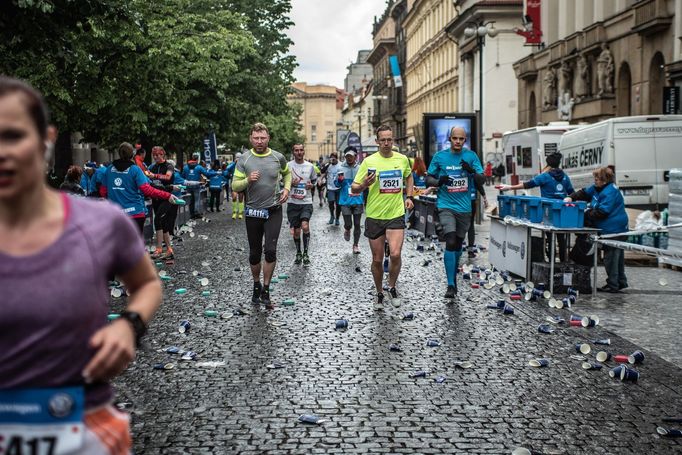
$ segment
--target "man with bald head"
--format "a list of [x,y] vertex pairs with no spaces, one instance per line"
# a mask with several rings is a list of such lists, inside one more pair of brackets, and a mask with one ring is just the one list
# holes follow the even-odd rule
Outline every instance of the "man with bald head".
[[450,132],[450,148],[438,151],[431,160],[427,174],[426,182],[428,187],[438,187],[437,198],[437,205],[439,220],[444,232],[446,244],[446,250],[444,254],[444,262],[448,285],[444,298],[451,299],[456,298],[457,290],[456,278],[458,265],[462,252],[462,244],[471,223],[471,199],[469,195],[469,187],[470,177],[483,173],[481,162],[476,154],[465,146],[467,135],[465,129],[458,127],[453,127]]

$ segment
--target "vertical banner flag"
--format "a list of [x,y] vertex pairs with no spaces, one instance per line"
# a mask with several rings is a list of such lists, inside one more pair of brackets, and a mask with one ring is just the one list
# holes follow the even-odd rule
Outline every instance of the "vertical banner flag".
[[217,159],[217,149],[216,136],[214,132],[210,132],[203,140],[203,149],[204,159],[207,163],[211,163]]
[[394,84],[396,88],[402,87],[402,81],[399,64],[398,59],[396,55],[389,55],[389,59],[391,70],[394,80]]

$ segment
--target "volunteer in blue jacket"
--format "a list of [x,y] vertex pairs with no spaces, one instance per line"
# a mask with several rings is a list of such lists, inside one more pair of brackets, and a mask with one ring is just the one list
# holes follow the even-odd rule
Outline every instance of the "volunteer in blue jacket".
[[226,181],[225,176],[226,172],[222,170],[220,162],[216,159],[213,163],[210,171],[209,172],[210,177],[209,180],[209,187],[210,197],[208,207],[208,211],[213,212],[213,211],[220,212],[221,193]]
[[356,147],[350,146],[344,150],[345,162],[341,165],[337,174],[336,185],[340,189],[339,194],[339,203],[344,221],[344,239],[349,242],[350,238],[351,228],[353,228],[353,245],[352,250],[354,254],[359,254],[359,240],[361,236],[361,220],[364,207],[363,193],[354,194],[351,190],[351,186],[359,168],[356,160],[357,152]]
[[107,198],[121,207],[125,213],[135,221],[142,234],[147,211],[144,200],[145,196],[152,198],[165,199],[174,204],[179,203],[177,198],[170,193],[153,188],[148,178],[144,175],[142,170],[133,161],[133,146],[128,143],[122,143],[119,147],[118,152],[120,159],[114,161],[108,168],[103,180],[103,184],[100,188],[100,196]]
[[427,187],[438,187],[437,196],[437,205],[439,221],[445,235],[446,247],[444,254],[444,262],[448,285],[445,298],[451,299],[455,297],[457,293],[456,277],[459,260],[461,256],[463,242],[471,222],[471,198],[469,192],[469,185],[470,177],[474,174],[483,174],[483,169],[477,154],[464,146],[467,139],[466,131],[460,127],[453,127],[450,132],[450,148],[442,150],[436,153],[430,163],[427,174]]
[[89,161],[85,163],[83,173],[81,177],[80,184],[84,191],[86,196],[97,196],[97,190],[95,184],[95,174],[97,167],[96,163]]
[[[184,166],[181,174],[184,179],[192,181],[200,181],[201,174],[209,180],[210,176],[208,172],[204,167],[199,164],[200,156],[199,152],[195,152],[190,160]],[[201,188],[197,187],[194,187],[188,190],[191,197],[189,208],[190,210],[190,217],[193,218],[201,217],[201,213],[200,202]]]
[[[562,154],[557,152],[546,157],[546,161],[547,165],[544,171],[530,180],[514,185],[503,185],[499,187],[500,191],[528,189],[539,187],[542,198],[562,199],[573,193],[574,189],[570,179],[559,166],[561,162]],[[559,245],[559,257],[562,262],[566,262],[566,255],[567,235],[559,233],[556,237]],[[551,257],[549,251],[550,247],[548,241],[547,250],[547,256]]]
[[[563,200],[567,202],[578,200],[590,202],[585,213],[585,225],[600,229],[602,234],[616,234],[628,231],[628,216],[626,212],[623,195],[614,183],[615,177],[613,170],[607,166],[593,170],[594,184],[571,194]],[[627,279],[625,275],[624,264],[624,250],[603,245],[604,256],[603,260],[607,276],[607,284],[598,290],[605,292],[616,293],[628,287]],[[616,237],[614,240],[623,240]]]

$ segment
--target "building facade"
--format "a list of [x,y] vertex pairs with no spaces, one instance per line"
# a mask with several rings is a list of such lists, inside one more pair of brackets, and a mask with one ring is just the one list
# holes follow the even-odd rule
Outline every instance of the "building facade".
[[302,133],[306,139],[305,146],[307,158],[314,160],[321,156],[328,156],[336,147],[336,124],[341,118],[341,105],[338,101],[343,92],[335,87],[327,85],[309,85],[304,82],[297,82],[292,85],[292,92],[288,98],[289,102],[302,104],[303,110],[300,121],[302,125]]
[[359,50],[355,63],[352,63],[347,67],[348,71],[344,83],[344,89],[346,93],[352,93],[362,88],[368,81],[372,79],[373,71],[372,65],[367,62],[367,58],[371,52],[371,50]]
[[568,120],[573,123],[584,122],[592,123],[612,116],[663,114],[664,86],[682,86],[682,51],[679,37],[682,33],[682,0],[542,0],[541,12],[544,43],[531,54],[515,62],[514,67],[518,81],[518,127],[522,128],[556,120]]
[[404,83],[406,91],[406,132],[408,144],[416,144],[419,148],[423,143],[423,114],[431,112],[452,112],[457,110],[458,82],[457,46],[445,31],[446,27],[456,16],[456,11],[452,0],[407,0],[407,14],[402,24],[405,33],[406,53],[406,70]]
[[373,67],[373,98],[374,113],[371,119],[371,123],[374,128],[384,124],[392,127],[396,143],[403,151],[407,151],[407,122],[405,108],[405,88],[403,78],[405,71],[406,48],[402,23],[407,13],[407,0],[390,0],[381,18],[373,24],[373,42],[374,46],[367,60]]
[[[523,0],[455,0],[455,7],[458,11],[457,15],[446,27],[447,32],[458,45],[459,65],[458,101],[456,111],[464,113],[480,112],[483,105],[479,128],[482,141],[481,157],[485,161],[497,162],[501,160],[502,151],[500,145],[502,133],[516,129],[518,121],[517,92],[511,88],[509,82],[515,79],[513,63],[527,54],[529,50],[524,47],[524,38],[514,32],[515,28],[521,27],[521,18],[523,14]],[[488,35],[480,38],[474,32],[481,26],[487,27]]]

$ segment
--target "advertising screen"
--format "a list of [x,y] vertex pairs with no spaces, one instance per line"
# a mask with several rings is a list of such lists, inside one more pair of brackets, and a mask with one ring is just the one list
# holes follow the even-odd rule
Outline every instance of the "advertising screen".
[[475,114],[445,113],[430,113],[424,115],[424,158],[427,167],[432,157],[437,151],[450,148],[449,133],[453,127],[463,127],[467,134],[467,139],[465,146],[470,149],[476,151],[477,141],[476,118]]

